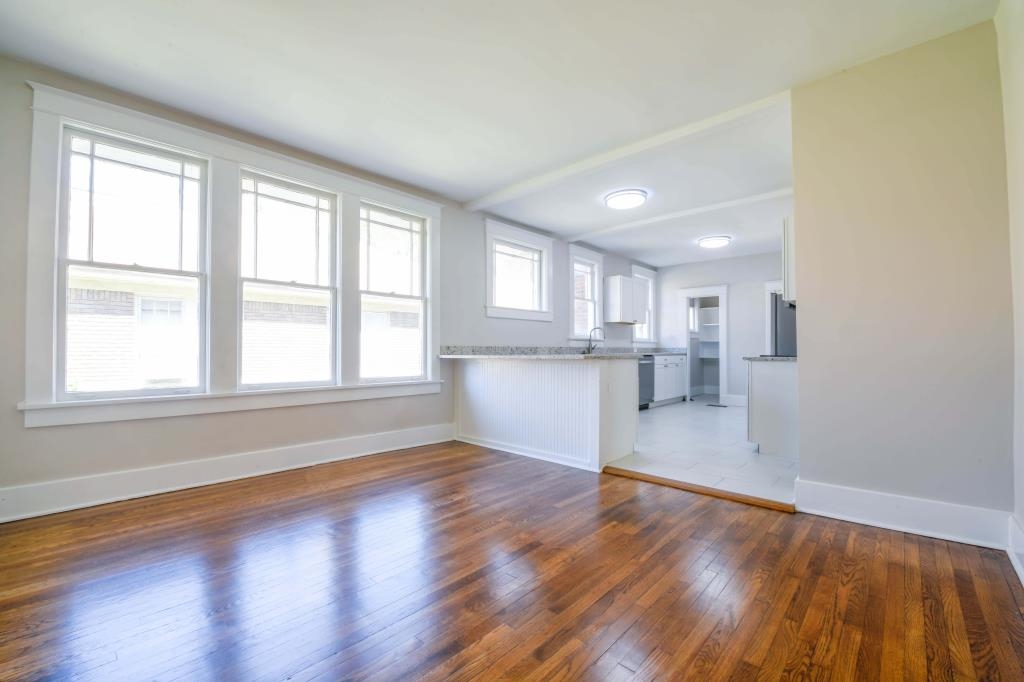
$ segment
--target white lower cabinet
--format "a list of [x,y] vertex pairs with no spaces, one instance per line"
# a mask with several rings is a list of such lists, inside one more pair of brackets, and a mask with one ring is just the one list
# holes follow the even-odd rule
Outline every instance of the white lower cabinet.
[[685,356],[655,356],[654,373],[654,383],[653,400],[657,402],[685,397],[687,389],[687,365]]

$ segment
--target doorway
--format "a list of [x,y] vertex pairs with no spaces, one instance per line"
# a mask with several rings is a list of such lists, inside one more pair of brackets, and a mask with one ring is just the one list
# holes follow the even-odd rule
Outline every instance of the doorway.
[[722,396],[730,396],[728,385],[728,285],[692,288],[679,291],[682,308],[686,311],[687,337],[687,397],[690,402],[699,398],[713,404],[727,404],[731,399]]
[[[737,291],[738,311],[742,311],[743,319],[731,321],[738,326],[731,330],[729,312],[729,285],[721,285],[677,290],[675,294],[676,307],[669,323],[675,330],[670,338],[686,341],[686,395],[683,400],[656,404],[639,414],[637,443],[633,454],[610,463],[605,468],[606,472],[645,480],[776,509],[793,511],[793,483],[796,473],[795,463],[759,454],[755,444],[748,441],[746,394],[741,376],[729,381],[730,331],[735,331],[740,346],[736,354],[760,354],[760,284]],[[744,336],[744,329],[754,331],[753,346],[749,335]],[[736,386],[737,394],[730,393],[730,382]]]

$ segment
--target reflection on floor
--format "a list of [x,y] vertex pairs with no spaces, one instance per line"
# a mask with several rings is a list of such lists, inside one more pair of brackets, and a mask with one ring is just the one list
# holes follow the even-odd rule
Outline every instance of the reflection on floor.
[[695,401],[669,404],[640,412],[637,447],[633,455],[611,462],[613,466],[680,481],[783,502],[794,502],[794,483],[799,469],[795,460],[762,455],[746,439],[746,407],[712,407],[718,396],[698,396]]

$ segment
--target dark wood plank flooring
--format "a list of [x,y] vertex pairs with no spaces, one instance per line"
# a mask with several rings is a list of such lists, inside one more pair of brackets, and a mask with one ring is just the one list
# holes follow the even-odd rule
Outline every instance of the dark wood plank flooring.
[[852,680],[1024,679],[1024,594],[1004,553],[802,514],[784,514],[617,476],[595,474],[452,442],[0,525],[0,679],[186,680],[371,679],[776,679],[806,677]]

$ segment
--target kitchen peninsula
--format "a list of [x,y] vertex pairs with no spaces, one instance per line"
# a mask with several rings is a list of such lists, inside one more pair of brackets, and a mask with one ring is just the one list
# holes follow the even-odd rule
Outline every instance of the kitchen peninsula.
[[643,354],[627,349],[602,349],[586,355],[579,347],[540,347],[450,346],[442,348],[441,359],[454,361],[457,439],[467,442],[597,472],[609,461],[629,455],[633,452],[637,429],[638,379],[637,361]]

